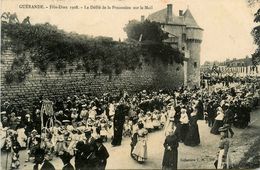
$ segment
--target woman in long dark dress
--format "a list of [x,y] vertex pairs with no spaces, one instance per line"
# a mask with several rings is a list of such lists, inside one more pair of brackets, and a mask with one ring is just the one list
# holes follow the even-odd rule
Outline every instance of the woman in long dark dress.
[[198,120],[197,115],[197,110],[196,110],[192,112],[191,115],[189,122],[190,126],[189,124],[189,130],[184,141],[184,144],[190,146],[196,146],[200,144],[200,138],[198,126],[197,121]]
[[187,110],[185,109],[181,109],[180,125],[179,125],[177,130],[179,134],[180,142],[184,142],[185,139],[189,129],[189,121],[187,113],[186,114]]
[[121,102],[116,108],[114,118],[114,137],[111,143],[113,146],[117,146],[121,145],[122,138],[123,132],[123,128],[125,121],[125,115],[128,115],[129,109],[129,107],[125,104]]
[[162,169],[165,170],[177,170],[178,154],[178,149],[177,149],[179,145],[178,140],[178,138],[176,134],[175,134],[173,129],[169,131],[169,135],[166,138],[164,144],[164,149],[165,147],[164,154],[162,164]]
[[223,121],[224,115],[223,111],[221,107],[218,107],[217,110],[217,115],[214,122],[213,126],[210,132],[211,133],[217,135],[219,135],[220,134],[219,129],[219,128],[223,126]]

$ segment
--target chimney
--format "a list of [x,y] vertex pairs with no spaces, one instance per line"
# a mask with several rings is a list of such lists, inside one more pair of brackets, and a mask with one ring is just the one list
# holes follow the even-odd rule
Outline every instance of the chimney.
[[173,16],[172,8],[172,4],[168,4],[167,6],[167,10],[166,23],[172,22],[173,21],[172,14]]
[[183,10],[179,10],[179,16],[183,16]]
[[144,22],[145,18],[143,14],[141,17],[141,22]]

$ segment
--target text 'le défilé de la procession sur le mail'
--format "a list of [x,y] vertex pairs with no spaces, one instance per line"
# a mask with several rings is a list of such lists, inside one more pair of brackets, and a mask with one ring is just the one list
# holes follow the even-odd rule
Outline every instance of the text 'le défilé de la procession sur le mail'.
[[136,10],[149,10],[153,9],[153,6],[151,5],[130,6],[125,5],[121,6],[117,5],[64,5],[58,4],[60,5],[54,4],[47,5],[37,4],[20,4],[17,6],[21,9],[41,9],[58,10],[115,10],[119,9]]

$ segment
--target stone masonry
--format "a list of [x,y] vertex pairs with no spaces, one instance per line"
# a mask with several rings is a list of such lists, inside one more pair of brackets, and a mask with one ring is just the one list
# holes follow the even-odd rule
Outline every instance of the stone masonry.
[[46,75],[42,75],[39,70],[33,67],[33,63],[30,63],[33,69],[24,82],[18,83],[6,84],[4,77],[5,73],[11,66],[16,54],[12,52],[12,48],[7,50],[2,52],[1,61],[1,102],[8,101],[16,105],[19,101],[23,105],[30,107],[34,99],[42,96],[51,100],[54,97],[70,96],[83,94],[89,92],[98,95],[109,92],[112,93],[117,93],[121,90],[126,90],[130,93],[146,89],[155,88],[153,89],[171,88],[178,87],[183,84],[184,79],[183,74],[183,66],[180,64],[175,64],[166,66],[158,62],[154,65],[143,64],[142,68],[137,69],[134,71],[125,71],[119,75],[113,75],[111,80],[109,80],[109,76],[101,74],[96,76],[92,73],[88,73],[83,70],[76,70],[76,64],[67,66],[66,70],[62,75],[58,72],[52,71],[51,66]]

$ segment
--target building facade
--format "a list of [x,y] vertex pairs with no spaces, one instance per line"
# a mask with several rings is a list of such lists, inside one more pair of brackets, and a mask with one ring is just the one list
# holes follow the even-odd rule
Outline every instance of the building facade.
[[203,30],[197,23],[192,15],[190,10],[188,9],[184,12],[180,9],[178,16],[174,15],[173,9],[174,9],[172,4],[168,4],[166,8],[151,14],[147,18],[147,20],[154,21],[160,23],[162,30],[168,33],[169,37],[165,42],[170,44],[173,48],[177,48],[185,54],[185,60],[183,68],[184,70],[184,85],[189,87],[200,86],[200,48],[202,40],[202,34]]
[[237,59],[231,59],[233,60],[227,59],[226,61],[222,62],[205,62],[201,67],[201,72],[205,73],[210,72],[211,72],[214,70],[216,70],[219,75],[217,76],[224,76],[229,75],[239,77],[244,77],[249,76],[260,77],[260,64],[254,65],[252,61],[252,58],[246,57],[247,58]]

